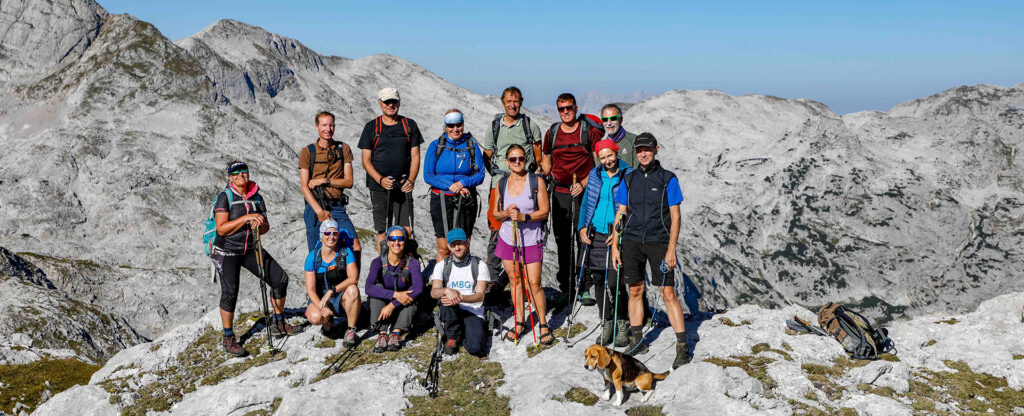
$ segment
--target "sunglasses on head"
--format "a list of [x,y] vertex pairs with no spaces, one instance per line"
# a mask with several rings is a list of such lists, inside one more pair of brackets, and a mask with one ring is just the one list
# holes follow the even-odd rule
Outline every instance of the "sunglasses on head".
[[602,122],[606,122],[619,120],[623,119],[621,115],[614,115],[616,116],[605,117],[601,117]]
[[230,172],[230,175],[234,175],[243,174],[243,173],[248,174],[249,172],[250,171],[246,168],[242,168],[244,169],[240,169]]
[[524,156],[518,156],[516,157],[508,157],[507,160],[511,163],[523,163],[527,160]]
[[569,105],[571,106],[563,106],[557,107],[558,111],[560,112],[564,112],[572,110],[574,110],[575,106]]
[[336,237],[336,238],[340,236],[340,232],[338,231],[324,231],[323,234],[324,236],[331,237]]
[[463,127],[464,123],[454,123],[450,124],[446,124],[446,127],[451,128]]
[[405,237],[401,236],[390,236],[386,239],[390,242],[403,242],[405,239]]

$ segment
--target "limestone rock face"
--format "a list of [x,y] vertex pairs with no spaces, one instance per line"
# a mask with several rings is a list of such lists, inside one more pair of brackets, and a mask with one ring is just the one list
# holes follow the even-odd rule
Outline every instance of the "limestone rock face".
[[63,0],[47,1],[13,0],[0,3],[0,56],[5,64],[0,67],[0,84],[24,76],[32,76],[63,64],[77,60],[92,43],[98,33],[103,20],[107,17],[108,13],[93,0]]

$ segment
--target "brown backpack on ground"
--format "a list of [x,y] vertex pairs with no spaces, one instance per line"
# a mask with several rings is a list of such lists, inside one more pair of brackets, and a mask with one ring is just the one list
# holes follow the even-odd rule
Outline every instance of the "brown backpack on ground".
[[888,337],[888,331],[884,328],[875,329],[867,318],[856,312],[847,309],[841,304],[829,302],[819,309],[817,316],[819,325],[830,335],[837,339],[847,352],[855,359],[877,359],[879,354],[891,351],[895,354],[896,350],[892,340]]

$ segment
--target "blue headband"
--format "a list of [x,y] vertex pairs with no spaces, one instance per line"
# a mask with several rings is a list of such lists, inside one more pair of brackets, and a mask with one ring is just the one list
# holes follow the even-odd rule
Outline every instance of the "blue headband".
[[407,237],[406,235],[406,231],[404,227],[395,225],[387,229],[385,236],[386,237],[390,236],[391,233],[395,231],[399,231],[401,232],[403,237]]
[[463,114],[459,112],[453,112],[445,115],[444,118],[444,122],[447,126],[447,124],[454,124],[463,123]]

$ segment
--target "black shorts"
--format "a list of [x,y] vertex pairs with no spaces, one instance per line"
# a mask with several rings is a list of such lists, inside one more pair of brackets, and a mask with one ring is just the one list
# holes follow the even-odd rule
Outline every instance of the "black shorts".
[[[371,207],[375,232],[379,234],[385,232],[388,226],[389,220],[388,216],[390,213],[391,225],[399,225],[408,227],[410,224],[410,217],[412,209],[411,196],[397,189],[389,191],[379,191],[370,189]],[[390,200],[390,208],[387,206]]]
[[625,283],[631,285],[644,282],[645,272],[645,266],[651,266],[650,286],[674,286],[674,269],[665,275],[660,271],[661,264],[664,259],[668,246],[667,242],[642,243],[624,240],[620,245],[622,265],[622,274]]
[[478,197],[475,190],[471,190],[469,195],[462,197],[462,206],[459,210],[459,217],[457,225],[456,222],[455,213],[459,199],[459,196],[449,195],[445,197],[445,210],[447,211],[448,229],[444,229],[440,194],[430,191],[430,212],[434,230],[434,234],[436,238],[445,238],[449,230],[459,226],[466,232],[467,236],[471,236],[473,231],[478,212]]

